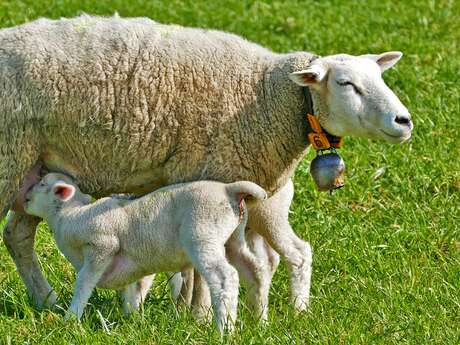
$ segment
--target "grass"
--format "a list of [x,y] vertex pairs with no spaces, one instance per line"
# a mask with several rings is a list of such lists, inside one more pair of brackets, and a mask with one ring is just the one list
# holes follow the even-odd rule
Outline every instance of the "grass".
[[[221,29],[234,32],[279,52],[306,50],[325,55],[340,52],[355,54],[399,49],[406,54],[396,68],[386,73],[385,80],[411,111],[415,124],[413,140],[398,146],[347,137],[342,154],[348,166],[346,186],[331,197],[316,192],[308,173],[309,155],[298,169],[295,177],[296,193],[290,218],[298,235],[311,242],[314,249],[314,266],[311,310],[303,315],[295,316],[289,303],[288,273],[281,265],[271,287],[269,326],[261,327],[252,321],[243,305],[240,309],[241,328],[233,337],[225,338],[224,343],[244,344],[460,344],[460,275],[459,192],[460,46],[460,2],[456,1],[303,1],[290,0],[261,2],[188,0],[184,1],[100,1],[41,0],[15,1],[3,0],[0,4],[0,27],[16,25],[42,16],[56,18],[84,12],[109,15],[116,11],[123,16],[148,16],[161,22]],[[62,313],[38,312],[29,306],[24,287],[4,246],[0,243],[0,343],[91,343],[206,344],[219,343],[220,339],[212,327],[198,326],[187,312],[175,310],[169,299],[165,279],[159,279],[142,312],[138,315],[123,318],[112,291],[97,290],[81,324],[64,323]],[[57,251],[46,226],[42,224],[37,236],[37,248],[44,270],[59,294],[62,306],[70,301],[74,272]],[[104,332],[104,322],[110,330]]]

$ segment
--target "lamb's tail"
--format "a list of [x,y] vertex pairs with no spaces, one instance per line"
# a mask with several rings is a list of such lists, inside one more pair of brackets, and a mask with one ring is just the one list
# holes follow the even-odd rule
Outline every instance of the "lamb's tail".
[[228,193],[236,198],[239,202],[243,200],[249,201],[247,199],[252,199],[263,200],[267,199],[267,194],[265,190],[256,184],[252,182],[246,181],[238,181],[240,182],[231,183],[226,185],[227,194]]

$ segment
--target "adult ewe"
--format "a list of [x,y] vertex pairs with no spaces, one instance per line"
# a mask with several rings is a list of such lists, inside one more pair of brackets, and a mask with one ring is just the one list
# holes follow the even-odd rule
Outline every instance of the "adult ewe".
[[[5,216],[17,198],[16,211],[11,213],[4,229],[4,240],[35,303],[40,306],[54,304],[56,296],[41,272],[33,249],[35,229],[39,219],[20,213],[25,191],[37,178],[38,166],[72,176],[84,193],[100,196],[116,193],[144,194],[165,185],[204,179],[226,182],[249,179],[263,187],[272,196],[249,212],[249,226],[266,239],[288,264],[291,276],[292,297],[296,310],[304,310],[308,304],[311,269],[311,247],[296,236],[288,222],[288,208],[277,204],[289,205],[293,192],[291,178],[297,165],[308,149],[306,113],[310,111],[304,90],[311,94],[315,113],[324,129],[337,136],[351,135],[386,140],[396,144],[410,138],[412,125],[408,111],[381,79],[381,72],[395,64],[402,55],[396,52],[362,56],[337,55],[318,58],[309,53],[277,54],[234,35],[217,31],[161,25],[145,18],[122,19],[82,16],[74,19],[49,20],[42,19],[17,27],[0,30],[0,166],[1,218]],[[262,309],[265,305],[268,291],[263,283],[252,290],[254,295],[249,297]],[[263,267],[251,267],[264,276]]]

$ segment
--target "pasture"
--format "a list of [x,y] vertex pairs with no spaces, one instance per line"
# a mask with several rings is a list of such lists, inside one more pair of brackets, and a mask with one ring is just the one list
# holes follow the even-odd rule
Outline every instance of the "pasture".
[[[224,343],[237,344],[460,344],[460,338],[460,63],[460,2],[448,0],[434,1],[393,1],[387,0],[357,1],[209,1],[198,0],[142,1],[2,0],[0,4],[0,27],[12,26],[41,17],[55,18],[73,16],[83,12],[102,15],[147,16],[160,22],[230,31],[279,52],[306,50],[322,55],[339,53],[360,54],[399,50],[404,53],[402,60],[384,75],[385,80],[411,112],[415,126],[412,139],[401,145],[346,137],[341,154],[347,165],[346,186],[331,196],[316,191],[308,172],[309,161],[315,156],[311,151],[298,168],[295,177],[296,193],[289,219],[298,235],[311,243],[314,251],[313,273],[310,311],[295,316],[289,302],[289,285],[287,272],[282,263],[275,276],[270,294],[269,324],[261,326],[252,320],[241,298],[238,327],[235,335],[224,337]],[[25,288],[0,237],[0,343],[97,344],[211,344],[220,342],[220,337],[214,328],[197,324],[187,310],[176,310],[170,299],[165,276],[159,277],[140,314],[124,317],[115,292],[99,289],[92,297],[81,324],[63,322],[62,311],[35,311],[27,299]],[[45,274],[58,293],[60,305],[65,307],[70,301],[75,276],[71,267],[59,253],[46,224],[42,223],[38,232],[36,245]]]

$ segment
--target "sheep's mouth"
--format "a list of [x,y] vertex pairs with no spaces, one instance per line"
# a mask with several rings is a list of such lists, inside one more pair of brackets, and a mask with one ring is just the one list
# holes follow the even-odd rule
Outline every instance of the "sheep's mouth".
[[382,132],[387,136],[397,139],[403,137],[398,135],[393,135],[388,133],[385,131],[381,129],[380,128],[381,132]]
[[385,131],[381,129],[379,130],[387,137],[392,139],[390,140],[397,142],[401,142],[405,141],[410,138],[411,134],[409,130],[409,133],[404,133],[400,135],[394,135],[390,134]]

